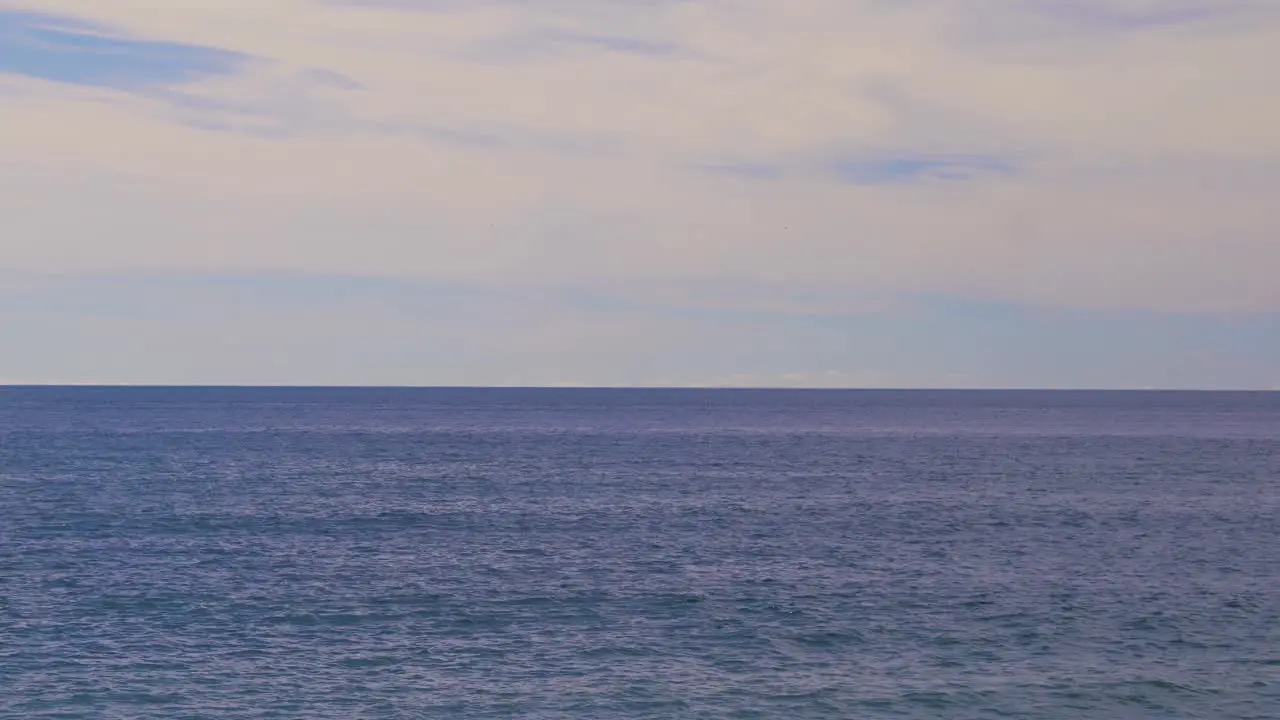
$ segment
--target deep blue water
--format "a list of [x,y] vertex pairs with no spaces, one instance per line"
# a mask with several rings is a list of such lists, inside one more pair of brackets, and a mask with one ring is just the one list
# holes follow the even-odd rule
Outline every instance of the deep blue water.
[[1280,394],[489,390],[87,389],[0,389],[0,718],[1280,718]]

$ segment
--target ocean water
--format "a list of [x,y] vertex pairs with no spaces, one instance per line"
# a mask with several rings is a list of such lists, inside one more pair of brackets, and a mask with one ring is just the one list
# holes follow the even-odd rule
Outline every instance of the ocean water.
[[1280,394],[1144,393],[206,389],[8,389],[0,390],[0,718],[949,718],[1280,718]]

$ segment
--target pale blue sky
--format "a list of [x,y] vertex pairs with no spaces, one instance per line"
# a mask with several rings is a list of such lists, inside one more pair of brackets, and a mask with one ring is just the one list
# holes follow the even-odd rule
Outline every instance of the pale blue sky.
[[227,0],[176,4],[159,0],[0,0],[0,383],[669,385],[1280,388],[1280,96],[1268,91],[1280,62],[1280,5],[1249,0],[910,0],[613,1]]

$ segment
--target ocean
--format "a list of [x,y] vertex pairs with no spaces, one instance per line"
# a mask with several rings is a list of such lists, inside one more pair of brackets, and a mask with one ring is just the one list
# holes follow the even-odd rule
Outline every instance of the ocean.
[[1280,718],[1280,393],[403,389],[0,388],[0,718],[525,718],[529,719],[834,718]]

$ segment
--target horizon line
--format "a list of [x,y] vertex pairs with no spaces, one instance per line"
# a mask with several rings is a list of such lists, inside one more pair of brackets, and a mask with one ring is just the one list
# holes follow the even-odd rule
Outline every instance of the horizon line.
[[1280,387],[1263,388],[1159,387],[999,387],[929,387],[859,386],[840,387],[820,386],[744,386],[722,385],[446,385],[317,384],[216,384],[82,383],[0,383],[0,390],[49,389],[141,389],[164,390],[459,390],[517,390],[598,391],[603,390],[626,391],[764,391],[835,392],[994,392],[1093,393],[1099,392],[1152,393],[1278,393]]

